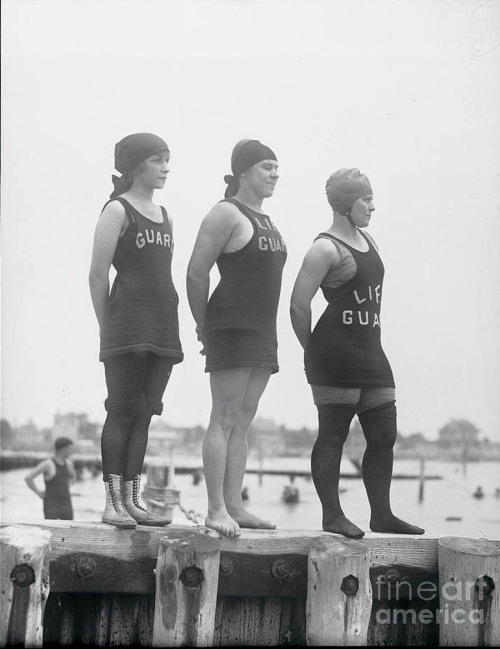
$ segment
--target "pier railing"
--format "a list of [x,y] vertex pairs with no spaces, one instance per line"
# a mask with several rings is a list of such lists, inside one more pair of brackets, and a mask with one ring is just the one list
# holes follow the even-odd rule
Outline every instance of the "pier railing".
[[500,542],[454,537],[436,538],[370,534],[358,542],[322,532],[289,530],[244,530],[240,539],[223,538],[203,527],[174,526],[121,531],[100,523],[45,521],[35,524],[4,524],[1,530],[1,646],[17,644],[34,647],[48,643],[128,646],[320,645],[493,646],[500,645]]

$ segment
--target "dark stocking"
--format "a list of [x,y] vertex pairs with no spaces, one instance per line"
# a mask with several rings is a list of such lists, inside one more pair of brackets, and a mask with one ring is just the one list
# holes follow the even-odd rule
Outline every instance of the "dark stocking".
[[133,480],[135,476],[142,473],[148,438],[149,428],[153,414],[161,415],[163,410],[162,399],[172,371],[172,361],[167,357],[152,354],[148,354],[145,362],[142,387],[143,402],[133,421],[125,457],[123,475],[125,481]]
[[127,448],[129,437],[135,416],[135,412],[126,413],[108,412],[103,428],[101,440],[101,449],[103,469],[103,478],[107,482],[109,474],[122,474]]
[[150,411],[140,411],[136,416],[134,420],[125,456],[123,473],[124,481],[132,480],[137,475],[141,475],[143,467],[148,438],[149,427],[153,413]]
[[318,406],[318,415],[319,427],[318,436],[311,455],[311,468],[313,481],[323,508],[323,527],[325,531],[336,533],[353,538],[361,538],[365,533],[345,517],[340,505],[338,489],[339,489],[340,465],[344,443],[348,435],[350,424],[355,413],[355,405],[344,405],[330,404]]
[[393,447],[397,436],[396,413],[396,407],[394,402],[390,402],[358,414],[367,445],[362,464],[363,479],[371,508],[370,530],[377,532],[408,534],[424,534],[423,529],[405,522],[392,514],[390,502],[390,489],[393,465]]

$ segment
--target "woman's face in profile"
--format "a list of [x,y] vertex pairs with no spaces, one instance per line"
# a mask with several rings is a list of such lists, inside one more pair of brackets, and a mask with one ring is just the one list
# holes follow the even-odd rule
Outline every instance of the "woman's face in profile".
[[371,214],[375,209],[372,195],[368,195],[357,200],[351,209],[350,216],[357,227],[364,228],[369,225]]

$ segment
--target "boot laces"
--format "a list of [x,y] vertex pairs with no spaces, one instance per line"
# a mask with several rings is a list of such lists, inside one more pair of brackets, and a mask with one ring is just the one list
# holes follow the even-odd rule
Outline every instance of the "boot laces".
[[[121,493],[122,485],[122,479],[120,475],[116,484],[114,480],[110,479],[108,484],[112,502],[114,508],[118,513],[122,513],[125,511],[122,503],[119,497]],[[118,494],[115,487],[118,487],[119,492]]]
[[140,481],[140,477],[136,476],[133,481],[133,490],[132,497],[133,503],[136,507],[142,511],[147,512],[147,510],[141,503],[139,499]]

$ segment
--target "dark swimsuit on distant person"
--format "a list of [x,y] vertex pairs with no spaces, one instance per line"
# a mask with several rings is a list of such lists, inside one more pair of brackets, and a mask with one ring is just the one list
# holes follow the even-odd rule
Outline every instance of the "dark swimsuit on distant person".
[[368,245],[368,251],[362,252],[328,233],[321,233],[317,238],[327,238],[346,248],[352,255],[356,264],[356,273],[349,281],[335,288],[323,285],[321,287],[328,305],[315,327],[309,340],[305,354],[305,367],[308,384],[348,388],[373,387],[394,387],[394,380],[391,368],[381,344],[380,314],[384,268],[381,258],[369,238],[360,232]]
[[241,249],[235,252],[221,254],[217,261],[220,276],[220,281],[209,299],[204,330],[204,338],[206,358],[206,372],[239,367],[269,367],[273,373],[278,372],[276,319],[281,287],[282,273],[287,254],[286,246],[280,234],[268,216],[254,211],[231,197],[221,202],[231,202],[251,221],[254,232],[249,242]]
[[43,502],[44,515],[45,519],[50,519],[73,520],[73,511],[69,487],[70,483],[70,474],[65,460],[64,465],[60,465],[54,458],[51,458],[54,463],[56,470],[55,476],[50,480],[45,480],[45,496]]

